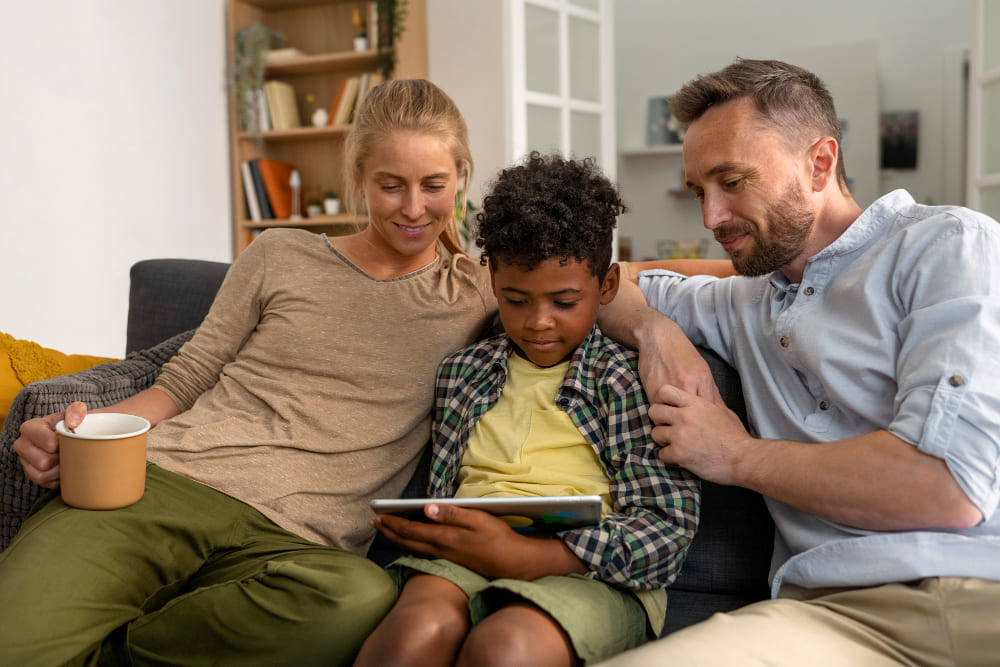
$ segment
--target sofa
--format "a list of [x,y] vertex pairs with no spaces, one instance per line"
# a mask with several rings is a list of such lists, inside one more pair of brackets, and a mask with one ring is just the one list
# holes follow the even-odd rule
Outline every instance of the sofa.
[[[80,372],[30,383],[16,396],[0,433],[0,550],[6,548],[32,504],[44,490],[27,480],[11,447],[22,421],[55,412],[78,399],[95,408],[110,405],[152,385],[164,363],[190,338],[208,310],[228,267],[226,263],[179,259],[142,260],[131,267],[126,352],[124,360],[97,366]],[[668,591],[668,616],[663,635],[709,617],[714,612],[731,610],[768,596],[767,578],[773,542],[773,525],[760,495],[742,488],[718,485],[705,481],[702,487],[702,510],[700,526],[681,572]],[[703,351],[726,403],[746,421],[739,378],[731,368],[711,352]],[[399,554],[392,543],[379,535],[367,556],[382,565]],[[426,455],[403,495],[425,496],[428,465]]]

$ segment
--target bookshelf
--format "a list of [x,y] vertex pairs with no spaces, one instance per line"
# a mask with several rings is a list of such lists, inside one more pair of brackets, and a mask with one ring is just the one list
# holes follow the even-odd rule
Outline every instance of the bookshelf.
[[406,0],[405,32],[391,47],[354,51],[355,30],[352,18],[356,9],[367,18],[372,4],[369,0],[227,0],[227,54],[231,78],[235,60],[237,32],[260,22],[285,36],[284,46],[297,48],[305,54],[265,65],[264,81],[281,80],[293,86],[302,126],[285,130],[245,131],[240,124],[237,91],[230,88],[228,125],[230,135],[234,257],[247,247],[256,232],[271,227],[295,227],[332,235],[352,233],[366,224],[366,218],[345,213],[305,217],[300,220],[277,219],[251,220],[246,201],[241,171],[242,161],[258,158],[268,158],[292,164],[301,174],[304,217],[306,200],[322,198],[326,190],[335,190],[343,201],[348,182],[343,166],[343,140],[350,126],[345,124],[314,127],[309,119],[318,107],[329,111],[344,78],[378,70],[380,58],[394,51],[397,61],[393,74],[396,78],[427,78],[426,0]]

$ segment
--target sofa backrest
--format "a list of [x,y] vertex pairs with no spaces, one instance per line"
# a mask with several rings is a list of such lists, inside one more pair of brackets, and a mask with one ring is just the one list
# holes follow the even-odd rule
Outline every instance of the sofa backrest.
[[209,309],[230,265],[226,263],[201,260],[179,259],[153,259],[136,262],[131,268],[128,318],[127,325],[126,353],[147,349],[177,334],[197,327],[203,320]]

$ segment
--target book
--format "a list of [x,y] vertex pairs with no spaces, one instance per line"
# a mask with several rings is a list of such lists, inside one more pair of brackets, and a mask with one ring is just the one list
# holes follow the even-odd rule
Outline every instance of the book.
[[377,0],[369,0],[367,4],[367,23],[366,32],[368,39],[369,49],[377,51],[379,46],[378,15],[379,12]]
[[270,131],[272,128],[269,109],[267,101],[267,95],[263,89],[258,89],[256,93],[258,120],[258,127],[260,132]]
[[265,51],[264,58],[265,63],[273,63],[291,59],[307,55],[298,48],[292,47],[285,47],[287,48],[272,49]]
[[[360,75],[360,80],[356,97],[356,101],[354,107],[355,110],[359,108],[370,87],[372,76],[372,72],[366,72]],[[353,121],[353,112],[351,115],[351,121]]]
[[331,105],[328,116],[327,125],[333,125],[337,110],[343,98],[344,91],[345,91],[348,79],[345,77],[341,81],[336,95],[334,101]]
[[253,221],[259,221],[262,219],[252,172],[250,166],[249,161],[243,160],[240,166],[243,189],[246,201],[248,216]]
[[360,76],[353,76],[346,79],[346,84],[344,93],[336,110],[336,112],[332,125],[343,125],[348,123],[354,108],[355,103],[360,80]]
[[275,217],[267,194],[259,167],[260,159],[255,158],[249,161],[252,176],[254,184],[254,190],[258,200],[258,204],[262,219],[271,219]]
[[292,213],[292,189],[290,183],[290,179],[294,166],[289,163],[267,158],[260,158],[258,165],[265,190],[275,219],[288,219]]
[[282,81],[272,80],[264,83],[264,88],[267,95],[267,101],[271,117],[271,125],[274,130],[283,130],[300,127],[301,123],[294,89],[292,85]]

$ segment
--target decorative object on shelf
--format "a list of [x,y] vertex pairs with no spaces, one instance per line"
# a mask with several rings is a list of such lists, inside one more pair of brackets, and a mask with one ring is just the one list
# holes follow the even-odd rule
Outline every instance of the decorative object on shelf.
[[699,259],[705,257],[708,250],[709,242],[707,239],[694,239],[690,240],[663,240],[657,241],[657,255],[659,259]]
[[[310,119],[313,126],[316,127],[322,127],[327,125],[328,117],[329,115],[326,109],[318,106],[313,112]],[[311,93],[306,94],[306,100],[309,105],[312,105],[315,100],[315,96]]]
[[654,97],[649,98],[646,139],[647,146],[654,146],[672,144],[682,144],[685,130],[673,116],[669,104],[670,96]]
[[291,213],[288,220],[301,220],[301,178],[297,169],[293,169],[290,175],[289,182],[291,189]]
[[368,49],[368,39],[366,30],[364,20],[359,9],[355,8],[352,14],[352,21],[356,31],[353,43],[354,51],[364,51]]
[[315,218],[323,213],[323,207],[319,199],[311,199],[307,201],[306,211],[309,218]]
[[327,190],[323,204],[325,213],[329,215],[337,215],[340,211],[340,202],[335,191],[331,190]]
[[238,107],[238,114],[241,130],[247,132],[257,132],[262,130],[260,108],[260,90],[263,88],[266,54],[273,46],[282,47],[285,42],[284,34],[257,22],[251,26],[237,31],[235,35],[234,59],[231,84],[235,88]]
[[621,235],[618,238],[618,261],[627,262],[632,260],[632,237]]

